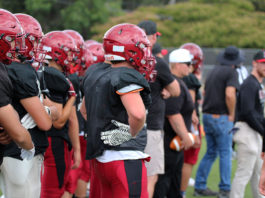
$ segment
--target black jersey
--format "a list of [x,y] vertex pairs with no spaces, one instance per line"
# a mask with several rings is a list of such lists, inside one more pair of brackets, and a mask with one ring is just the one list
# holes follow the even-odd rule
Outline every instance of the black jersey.
[[[14,88],[12,104],[19,115],[19,118],[21,119],[28,113],[24,108],[20,102],[20,100],[36,96],[40,96],[40,83],[37,74],[35,70],[31,65],[17,62],[13,62],[12,64],[7,66],[8,74]],[[40,130],[37,126],[28,130],[30,133],[36,149],[35,155],[42,153],[44,153],[48,145],[47,137],[45,132]],[[20,150],[14,142],[13,142],[6,146],[8,147],[5,152],[5,156],[13,157],[19,159],[20,159]]]
[[[6,105],[11,104],[12,100],[13,90],[12,84],[8,76],[6,68],[4,64],[0,63],[0,98],[0,108],[6,106]],[[2,163],[4,152],[5,146],[1,144],[0,145],[0,166]]]
[[87,159],[91,159],[102,155],[103,151],[107,149],[120,150],[144,150],[146,143],[146,129],[142,130],[137,136],[137,137],[118,146],[110,146],[104,145],[100,137],[100,132],[112,129],[114,126],[112,125],[111,120],[115,120],[128,125],[128,115],[120,99],[120,95],[117,94],[117,91],[132,84],[138,85],[143,88],[141,95],[146,104],[150,103],[150,89],[148,83],[140,73],[133,69],[130,69],[125,67],[113,68],[102,63],[102,66],[91,68],[86,74],[84,81],[84,91],[87,117],[87,121],[86,123],[88,136],[87,141]]
[[[68,99],[68,91],[70,87],[70,86],[66,78],[63,74],[63,73],[56,69],[52,67],[45,67],[43,73],[43,77],[45,80],[46,86],[49,91],[48,98],[53,101],[61,104],[64,106],[66,103]],[[48,136],[55,137],[60,137],[67,141],[70,145],[70,142],[68,134],[68,120],[65,125],[60,129],[56,129],[56,128],[52,126],[50,130],[47,133]],[[43,85],[40,86],[43,87]]]

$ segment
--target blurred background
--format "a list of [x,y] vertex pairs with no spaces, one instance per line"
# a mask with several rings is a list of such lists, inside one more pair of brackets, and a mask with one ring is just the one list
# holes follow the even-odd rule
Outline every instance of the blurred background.
[[170,51],[187,42],[193,42],[201,46],[204,52],[204,57],[203,80],[209,68],[216,63],[216,55],[225,47],[229,45],[235,45],[243,51],[246,57],[244,64],[249,71],[253,54],[256,50],[265,48],[265,0],[7,0],[0,0],[0,7],[8,10],[14,13],[26,13],[32,15],[39,21],[42,26],[44,33],[54,30],[73,29],[79,32],[86,39],[93,39],[101,42],[104,34],[109,28],[116,24],[125,22],[137,24],[142,20],[152,20],[156,22],[158,26],[158,31],[163,34],[158,41],[162,46]]

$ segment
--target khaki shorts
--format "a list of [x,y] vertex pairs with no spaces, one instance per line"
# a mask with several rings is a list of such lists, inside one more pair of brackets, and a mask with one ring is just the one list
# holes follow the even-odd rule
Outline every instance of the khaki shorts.
[[149,162],[145,162],[145,163],[147,170],[147,176],[151,176],[159,174],[164,174],[164,132],[161,130],[155,130],[157,131],[151,130],[147,130],[147,144],[145,149],[145,153],[149,154],[151,156],[151,160]]

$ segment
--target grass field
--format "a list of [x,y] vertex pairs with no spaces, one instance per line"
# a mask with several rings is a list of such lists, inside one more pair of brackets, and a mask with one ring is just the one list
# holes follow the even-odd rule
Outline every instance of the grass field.
[[[208,181],[207,186],[211,189],[215,191],[219,191],[218,186],[220,180],[219,173],[219,158],[217,158],[217,159],[214,164],[213,163],[212,169],[208,178]],[[202,146],[199,155],[199,159],[196,165],[193,169],[192,177],[195,178],[197,169],[200,161],[204,155],[206,151],[206,142],[204,137],[202,140]],[[250,185],[248,184],[245,190],[245,194],[244,198],[252,198],[252,193],[250,187]],[[186,194],[186,198],[195,198],[193,195],[194,189],[193,187],[188,187]],[[234,174],[236,170],[236,160],[232,160],[232,174],[231,183],[234,176]],[[212,198],[214,197],[210,197],[208,198]]]

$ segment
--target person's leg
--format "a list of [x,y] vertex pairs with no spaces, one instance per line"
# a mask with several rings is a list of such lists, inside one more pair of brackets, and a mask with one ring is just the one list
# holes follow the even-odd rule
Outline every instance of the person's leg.
[[163,174],[164,172],[164,139],[163,131],[159,130],[154,131],[152,130],[147,130],[147,144],[144,152],[150,155],[151,159],[150,161],[145,163],[147,169],[148,183],[148,188],[149,198],[152,198],[153,196],[155,185],[158,179],[158,174]]
[[188,183],[191,176],[193,165],[186,163],[184,163],[182,169],[181,185],[181,192],[186,192],[187,186],[188,188]]
[[41,155],[37,155],[31,160],[19,160],[14,158],[6,157],[4,159],[1,169],[2,175],[3,173],[4,191],[5,197],[12,197],[16,198],[23,197],[33,198],[37,196],[39,197],[40,195],[40,180],[41,166],[43,161],[43,157]]
[[215,136],[217,144],[217,147],[220,158],[219,162],[220,176],[221,179],[219,185],[219,189],[225,191],[230,191],[231,187],[231,171],[232,163],[231,159],[232,149],[232,133],[230,133],[231,130],[233,126],[233,123],[228,120],[228,116],[227,115],[223,115],[218,119],[216,119],[215,128],[216,133]]
[[85,198],[87,194],[87,190],[88,182],[85,181],[81,179],[79,179],[77,184],[77,188],[75,192],[75,196],[79,198]]
[[177,168],[175,168],[178,161],[177,154],[177,152],[172,150],[166,150],[165,148],[165,173],[160,175],[159,174],[158,180],[156,184],[153,197],[156,198],[163,198],[167,196],[169,191],[172,184],[172,180],[175,176],[176,175],[175,170]]
[[41,177],[41,198],[55,198],[60,197],[64,194],[65,188],[65,182],[67,179],[69,174],[70,168],[70,164],[68,163],[70,160],[70,154],[68,149],[68,145],[63,139],[55,137],[50,137],[48,138],[49,144],[49,146],[46,151],[44,157],[44,164],[42,172],[43,173]]
[[217,145],[214,132],[214,127],[215,123],[213,119],[211,114],[204,114],[203,117],[204,128],[207,145],[207,149],[205,154],[201,161],[200,162],[196,175],[195,184],[195,189],[203,190],[207,188],[207,179],[210,172],[212,166],[217,156],[217,149],[216,147]]
[[172,167],[171,182],[171,184],[168,192],[167,195],[168,198],[182,198],[181,189],[180,190],[181,186],[182,170],[184,160],[184,156],[183,151],[179,152],[176,152],[176,157],[177,155],[176,162],[176,163],[174,167]]
[[153,196],[155,185],[158,179],[158,175],[156,174],[157,175],[148,176],[148,190],[149,198],[152,198]]
[[80,136],[80,142],[81,152],[82,166],[80,167],[81,171],[79,178],[77,182],[77,187],[75,192],[75,196],[79,198],[85,198],[87,194],[87,190],[88,182],[90,178],[90,164],[89,160],[86,160],[86,139],[83,137],[85,136]]
[[101,195],[101,188],[102,188],[100,180],[100,172],[98,171],[99,167],[97,167],[99,163],[96,159],[91,159],[93,160],[89,160],[90,164],[90,181],[89,198],[99,198]]
[[242,122],[239,122],[234,126],[239,128],[239,130],[235,133],[233,138],[235,142],[237,145],[237,167],[234,178],[232,183],[230,195],[234,198],[243,198],[245,189],[246,186],[253,174],[253,170],[257,159],[258,149],[257,143],[255,139],[255,135],[251,130],[246,124]]
[[182,170],[181,185],[181,193],[185,195],[186,190],[188,186],[190,178],[192,173],[192,169],[193,167],[197,162],[200,148],[191,148],[187,150],[184,150],[184,162]]
[[263,161],[261,157],[262,147],[262,138],[257,132],[256,135],[256,141],[258,149],[258,154],[256,156],[256,162],[254,167],[252,176],[250,181],[251,183],[251,185],[253,197],[258,198],[264,198],[265,196],[261,195],[259,192],[259,187],[260,171],[262,167]]
[[126,198],[131,197],[148,198],[147,185],[147,177],[146,168],[144,164],[143,160],[126,160],[122,161],[116,161],[105,163],[96,162],[96,173],[99,177],[100,183],[102,187],[101,190],[101,198],[109,197],[113,197]]

